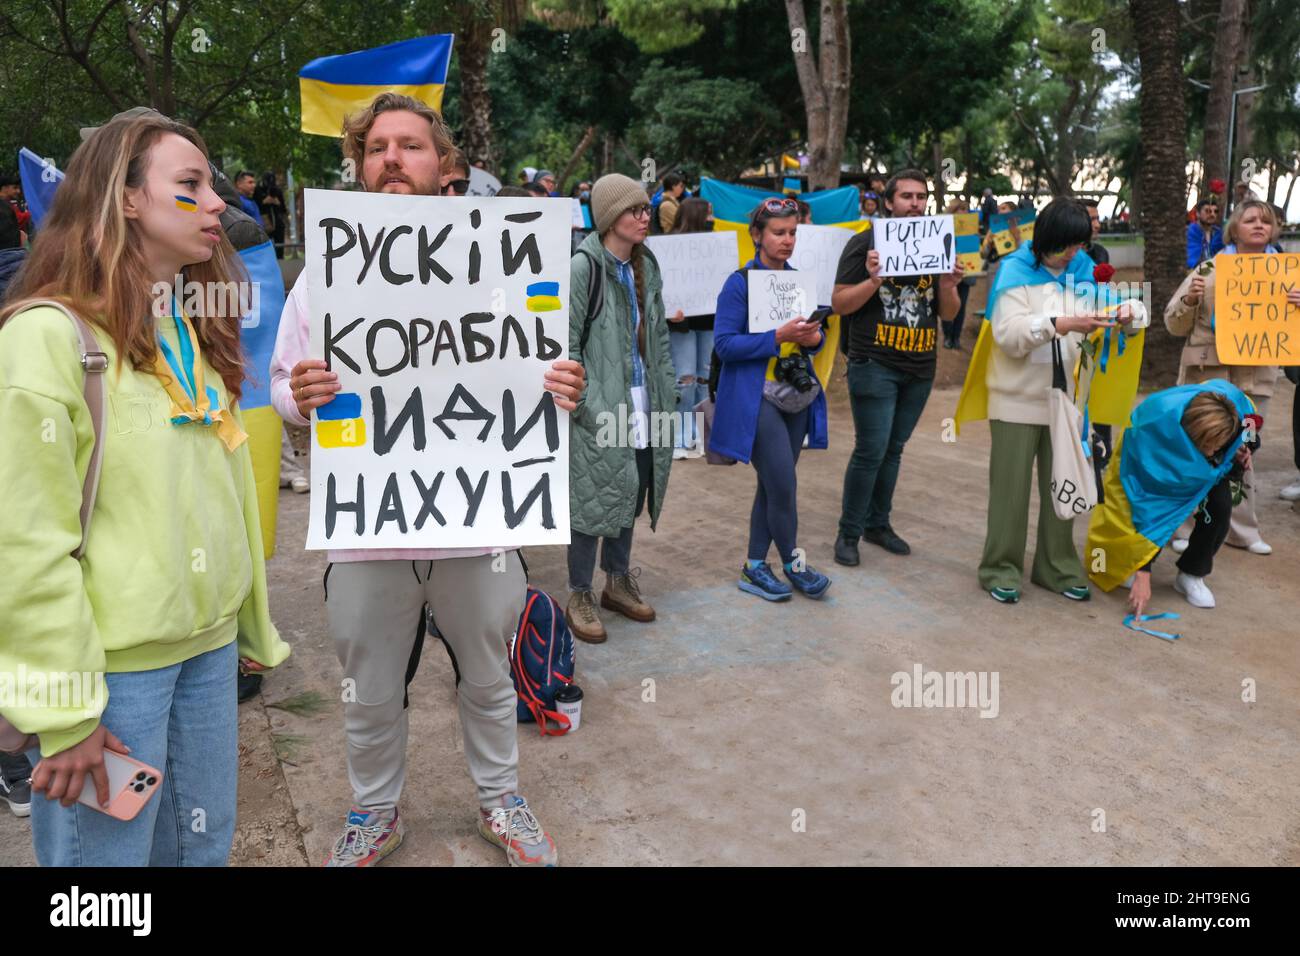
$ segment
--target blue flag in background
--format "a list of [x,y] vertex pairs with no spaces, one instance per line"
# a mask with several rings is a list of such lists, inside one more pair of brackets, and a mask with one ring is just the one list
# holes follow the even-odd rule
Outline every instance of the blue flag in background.
[[258,308],[243,320],[241,339],[247,359],[244,389],[239,406],[245,411],[270,404],[270,363],[275,344],[279,321],[286,299],[282,274],[271,240],[243,250],[239,254],[258,291]]
[[59,184],[64,178],[64,173],[27,148],[22,148],[19,152],[18,160],[20,177],[24,196],[34,224],[39,226],[40,222],[52,205],[55,193]]

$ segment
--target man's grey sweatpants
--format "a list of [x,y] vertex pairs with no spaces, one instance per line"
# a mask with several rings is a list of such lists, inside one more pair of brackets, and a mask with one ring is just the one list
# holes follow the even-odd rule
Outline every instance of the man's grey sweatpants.
[[493,555],[418,561],[388,560],[333,563],[327,575],[327,606],[330,630],[343,671],[344,691],[348,770],[356,805],[368,810],[393,808],[398,803],[405,777],[408,716],[403,706],[406,674],[422,606],[428,603],[438,628],[456,656],[461,676],[457,697],[469,770],[481,803],[517,790],[516,694],[510,671],[508,649],[525,602],[526,578],[517,551]]

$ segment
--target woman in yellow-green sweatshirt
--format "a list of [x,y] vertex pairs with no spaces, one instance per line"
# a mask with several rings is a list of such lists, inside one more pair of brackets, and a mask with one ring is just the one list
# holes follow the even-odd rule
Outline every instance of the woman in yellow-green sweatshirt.
[[[265,573],[251,462],[235,405],[243,376],[237,308],[224,283],[246,279],[218,221],[224,202],[213,192],[206,148],[196,132],[151,111],[117,118],[95,132],[73,155],[57,197],[0,317],[0,543],[0,713],[19,730],[39,736],[33,750],[33,840],[41,865],[224,865],[233,839],[237,766],[236,661],[254,669],[276,666],[290,653],[269,619]],[[80,512],[95,433],[83,388],[82,348],[75,325],[58,308],[30,305],[37,298],[57,298],[90,323],[107,360],[98,490],[83,554]],[[123,821],[75,802],[89,780],[101,804],[110,798],[104,750],[123,752],[163,772],[156,791],[132,821]]]

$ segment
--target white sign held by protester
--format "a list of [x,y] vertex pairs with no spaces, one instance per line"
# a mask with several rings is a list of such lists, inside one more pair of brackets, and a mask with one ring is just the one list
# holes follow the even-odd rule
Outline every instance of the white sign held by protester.
[[846,244],[856,233],[844,227],[801,224],[797,227],[795,249],[788,263],[795,269],[815,275],[817,291],[816,302],[817,306],[830,306],[835,279],[841,254]]
[[816,309],[817,289],[816,276],[792,269],[783,271],[751,269],[748,273],[749,289],[748,303],[749,313],[748,332],[757,333],[776,329],[793,319],[810,316]]
[[340,391],[312,415],[312,491],[308,549],[515,547],[569,542],[568,418],[543,387],[544,373],[567,354],[570,229],[565,205],[536,198],[456,198],[306,190],[306,254],[311,317],[311,353],[339,375]]
[[470,166],[469,185],[466,195],[470,197],[494,197],[501,187],[501,183],[496,177],[479,167]]
[[950,273],[954,268],[955,254],[954,224],[952,214],[920,217],[903,217],[872,220],[874,248],[879,252],[882,277],[906,276]]
[[658,262],[663,282],[663,297],[666,315],[672,317],[679,309],[688,317],[714,314],[718,295],[727,278],[735,271],[738,257],[737,237],[734,231],[727,230],[718,232],[687,233],[647,237],[646,243]]

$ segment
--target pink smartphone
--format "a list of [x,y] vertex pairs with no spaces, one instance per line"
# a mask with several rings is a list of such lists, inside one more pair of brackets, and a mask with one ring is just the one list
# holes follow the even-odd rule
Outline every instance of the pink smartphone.
[[103,807],[98,803],[93,776],[87,775],[78,802],[120,820],[127,821],[133,819],[157,790],[163,776],[162,772],[130,757],[105,749],[103,753],[108,778],[109,806]]

